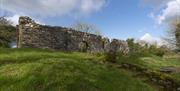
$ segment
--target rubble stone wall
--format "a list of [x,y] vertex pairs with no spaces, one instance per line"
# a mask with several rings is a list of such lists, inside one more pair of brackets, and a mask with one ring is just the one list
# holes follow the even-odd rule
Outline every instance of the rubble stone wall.
[[18,48],[46,48],[58,50],[67,51],[75,51],[94,52],[102,52],[112,50],[116,51],[119,50],[124,52],[125,53],[129,52],[128,51],[128,46],[126,42],[125,41],[114,39],[111,43],[110,40],[108,38],[104,38],[101,36],[96,35],[82,32],[73,30],[73,29],[61,27],[55,27],[42,25],[35,23],[31,18],[24,16],[26,17],[20,17],[19,20],[19,25],[17,26],[18,32],[18,40],[17,44]]

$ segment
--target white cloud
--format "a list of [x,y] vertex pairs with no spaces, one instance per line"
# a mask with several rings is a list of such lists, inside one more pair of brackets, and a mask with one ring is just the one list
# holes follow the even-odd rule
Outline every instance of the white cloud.
[[20,16],[18,15],[13,15],[15,16],[7,17],[6,18],[7,20],[12,22],[12,25],[15,26],[19,23],[18,22]]
[[148,18],[149,17],[153,19],[155,18],[155,16],[153,12],[152,12],[148,14]]
[[22,14],[28,15],[45,16],[56,16],[71,15],[82,14],[84,15],[92,13],[92,12],[100,10],[105,4],[106,2],[106,0],[4,0],[3,2],[3,6],[2,8],[7,11],[17,14],[21,15]]
[[144,41],[149,44],[157,44],[157,46],[158,46],[166,45],[168,43],[166,41],[160,38],[156,37],[154,37],[148,33],[145,34],[138,40],[143,41]]
[[169,21],[167,20],[177,16],[180,16],[180,0],[172,0],[167,3],[165,8],[161,10],[160,14],[159,14],[155,17],[155,21],[156,20],[158,24],[162,24],[164,22]]
[[144,34],[140,39],[140,40],[145,41],[149,43],[151,43],[151,44],[156,42],[156,38],[153,37],[148,33]]
[[[13,27],[14,26],[18,25],[18,22],[20,15],[17,15],[16,13],[16,15],[5,17],[8,21],[12,22]],[[42,22],[37,19],[34,19],[36,23],[44,25],[46,24]]]
[[97,11],[101,9],[105,3],[105,0],[82,0],[81,3],[81,8],[80,8],[82,13],[91,13],[89,12]]
[[172,0],[140,0],[141,4],[147,6],[145,5],[149,5],[157,8],[158,7],[165,3],[167,3],[169,1],[174,1]]

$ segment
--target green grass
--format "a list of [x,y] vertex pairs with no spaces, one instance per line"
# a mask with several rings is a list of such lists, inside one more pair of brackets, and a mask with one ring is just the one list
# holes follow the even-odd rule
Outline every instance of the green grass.
[[101,63],[99,59],[101,58],[92,54],[80,53],[75,52],[73,53],[69,53],[57,52],[49,50],[31,49],[0,49],[0,91],[156,91],[152,87],[138,79],[132,77],[130,73],[122,70],[107,66]]
[[[169,67],[169,66],[173,67],[180,68],[180,58],[179,56],[175,57],[169,57],[163,56],[165,57],[160,57],[153,55],[147,56],[145,57],[136,55],[136,56],[125,57],[125,58],[120,59],[119,63],[127,63],[134,64],[140,67],[145,68],[152,71],[157,71],[159,72],[161,68],[165,67]],[[180,82],[180,73],[174,73],[170,74],[166,74],[170,76],[171,76],[175,79],[179,80]]]

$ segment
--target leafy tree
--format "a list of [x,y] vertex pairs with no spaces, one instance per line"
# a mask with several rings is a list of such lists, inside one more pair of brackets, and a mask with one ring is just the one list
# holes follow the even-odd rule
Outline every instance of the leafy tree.
[[178,48],[178,51],[180,51],[180,23],[178,24],[177,25],[175,31],[176,44]]
[[154,55],[162,57],[163,56],[166,54],[171,52],[169,48],[165,45],[159,46],[161,47],[157,47],[157,45],[150,45],[149,49],[149,53],[154,54]]
[[134,39],[128,39],[126,40],[130,49],[130,55],[133,56],[147,56],[153,54],[154,55],[161,56],[161,57],[167,52],[168,48],[166,48],[166,46],[157,47],[157,45],[156,44],[152,45],[150,45],[146,44],[142,45],[138,43],[136,43],[135,44]]
[[135,55],[142,55],[146,54],[147,50],[146,45],[145,46],[141,46],[139,43],[135,43],[134,39],[129,39],[125,40],[127,41],[130,51],[130,54]]
[[16,36],[15,30],[17,29],[15,27],[10,24],[12,23],[3,17],[0,17],[0,47],[9,47],[9,43],[13,40],[15,39],[15,34]]

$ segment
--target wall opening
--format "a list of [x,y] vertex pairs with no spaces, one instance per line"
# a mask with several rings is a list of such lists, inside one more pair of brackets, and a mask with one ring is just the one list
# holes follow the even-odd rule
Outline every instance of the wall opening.
[[80,44],[80,51],[83,52],[87,52],[89,47],[89,46],[88,42],[84,41],[83,40]]
[[104,40],[102,43],[102,48],[105,49],[105,46],[106,42]]

